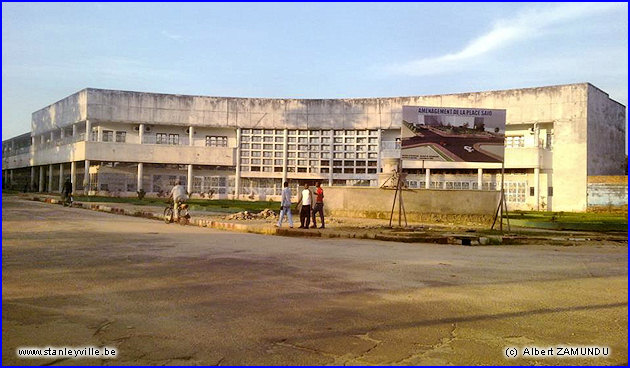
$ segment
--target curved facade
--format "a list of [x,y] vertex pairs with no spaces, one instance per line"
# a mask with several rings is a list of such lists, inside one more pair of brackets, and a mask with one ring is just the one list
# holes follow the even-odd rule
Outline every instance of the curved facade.
[[[396,141],[400,134],[403,105],[442,106],[507,109],[505,166],[508,198],[513,208],[552,210],[584,210],[587,205],[586,184],[588,175],[623,174],[625,107],[608,98],[606,93],[587,83],[558,86],[445,95],[354,99],[278,99],[193,96],[92,89],[85,89],[33,113],[30,142],[22,136],[3,142],[3,171],[6,185],[34,187],[38,190],[56,191],[63,177],[71,176],[76,189],[132,196],[140,188],[151,194],[167,191],[175,179],[184,179],[192,192],[213,196],[263,198],[279,193],[282,181],[291,180],[296,184],[318,180],[329,185],[378,185],[389,166],[400,154]],[[409,187],[451,190],[496,190],[500,165],[485,163],[463,170],[438,161],[421,168],[407,168]]]

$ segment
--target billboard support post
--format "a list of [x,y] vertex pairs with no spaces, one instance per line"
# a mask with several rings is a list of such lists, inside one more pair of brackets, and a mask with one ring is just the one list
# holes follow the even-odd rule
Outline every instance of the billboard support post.
[[400,161],[394,175],[391,179],[396,178],[396,185],[393,203],[392,204],[392,209],[390,215],[389,227],[392,228],[392,222],[395,210],[396,200],[398,197],[398,226],[402,228],[402,218],[404,215],[405,223],[405,227],[409,226],[408,225],[406,214],[403,202],[402,192],[403,186],[402,161]]
[[499,202],[495,214],[491,228],[493,230],[498,217],[499,219],[499,229],[502,234],[503,232],[503,219],[505,218],[507,219],[508,231],[512,231],[511,230],[508,213],[507,204],[504,188],[504,176],[505,172],[504,167],[504,162],[502,162],[501,173],[501,186]]

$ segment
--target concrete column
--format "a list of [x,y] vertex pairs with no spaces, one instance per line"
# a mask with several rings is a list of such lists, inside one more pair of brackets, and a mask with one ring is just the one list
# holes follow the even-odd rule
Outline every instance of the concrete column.
[[48,188],[48,192],[52,193],[53,191],[53,164],[49,164],[48,182],[49,182]]
[[194,131],[193,126],[189,126],[189,146],[193,146],[194,145],[193,143]]
[[236,154],[236,160],[235,183],[235,195],[237,199],[240,197],[240,183],[241,153],[241,148],[240,144],[241,140],[241,128],[237,128],[237,135],[236,139],[237,143]]
[[426,189],[430,189],[430,170],[431,169],[427,168],[425,170],[425,187]]
[[77,131],[78,129],[76,124],[73,124],[72,127],[72,136],[75,137],[77,136]]
[[282,186],[287,181],[288,177],[287,169],[288,153],[288,130],[286,127],[283,132],[284,136],[283,147],[283,161],[282,182]]
[[482,190],[483,188],[483,180],[482,182],[483,174],[483,170],[482,168],[478,168],[477,178],[478,190]]
[[83,182],[84,188],[84,193],[86,196],[89,192],[90,188],[90,177],[89,172],[90,164],[90,160],[85,160],[84,163],[84,178]]
[[139,144],[143,144],[144,136],[145,125],[144,124],[140,124],[139,127]]
[[65,137],[65,128],[61,128],[60,133],[60,139],[62,139],[62,141]]
[[537,211],[540,211],[540,196],[539,192],[540,182],[540,169],[535,167],[534,172],[534,177],[535,175],[534,182],[534,194],[536,202],[536,207]]
[[39,169],[39,186],[38,190],[39,192],[43,192],[44,190],[44,166],[40,166]]
[[10,177],[9,181],[10,185],[13,185],[14,183],[14,171],[12,168],[10,171]]
[[193,166],[192,164],[188,164],[187,183],[187,191],[189,194],[192,193],[193,181]]
[[76,162],[72,160],[70,170],[72,188],[72,192],[75,193],[76,189]]
[[92,128],[91,123],[89,120],[86,120],[85,123],[85,131],[86,129],[85,136],[85,141],[90,141],[90,137]]
[[33,189],[35,181],[35,167],[33,166],[31,167],[31,171],[30,182],[29,191]]
[[103,130],[101,125],[97,126],[97,140],[98,142],[102,142],[103,140]]
[[42,134],[40,137],[40,144],[43,145],[45,144],[45,136]]
[[3,186],[4,188],[8,188],[9,187],[9,183],[8,178],[9,170],[4,170],[4,179]]
[[51,131],[50,134],[50,140],[51,144],[53,144],[55,139],[54,136],[54,131]]
[[140,191],[142,188],[143,180],[143,163],[138,163],[137,172],[137,191]]
[[36,142],[35,136],[31,136],[31,146],[35,146]]
[[59,166],[59,192],[61,193],[63,189],[63,185],[65,181],[64,178],[64,170],[63,163],[60,163]]
[[334,173],[333,175],[334,167],[333,163],[334,157],[334,131],[332,128],[330,131],[330,144],[329,157],[330,155],[329,162],[330,166],[329,167],[329,186],[332,187],[333,185]]
[[[382,129],[378,128],[377,143],[377,174],[381,173],[381,143],[382,133]],[[371,136],[368,133],[368,144],[369,146],[369,141]]]

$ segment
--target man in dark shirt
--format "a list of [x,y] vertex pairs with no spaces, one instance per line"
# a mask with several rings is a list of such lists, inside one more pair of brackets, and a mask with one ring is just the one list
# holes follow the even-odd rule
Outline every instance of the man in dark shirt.
[[64,206],[68,203],[72,201],[70,197],[72,193],[72,184],[69,178],[66,178],[62,188],[62,203]]
[[320,228],[325,228],[323,209],[324,204],[323,201],[324,195],[323,190],[320,182],[316,182],[316,186],[315,195],[316,195],[315,202],[312,213],[312,218],[313,224],[312,228],[317,228],[316,219],[316,214],[319,212],[321,223]]

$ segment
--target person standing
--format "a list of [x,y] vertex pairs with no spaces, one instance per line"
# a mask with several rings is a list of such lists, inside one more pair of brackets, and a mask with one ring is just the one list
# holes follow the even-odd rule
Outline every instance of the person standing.
[[301,205],[300,216],[300,220],[301,226],[298,228],[308,229],[310,224],[311,212],[311,205],[313,202],[312,193],[310,189],[308,184],[304,184],[304,189],[300,192],[297,205]]
[[312,220],[313,224],[312,228],[317,228],[316,214],[319,212],[321,223],[320,228],[325,228],[324,215],[323,210],[324,202],[323,204],[324,193],[320,182],[316,182],[315,186],[316,186],[315,194],[316,198],[315,199],[315,203],[313,207],[312,216]]
[[290,228],[293,228],[293,223],[291,209],[291,190],[289,187],[289,183],[285,181],[283,185],[284,187],[282,191],[281,200],[281,209],[278,222],[275,227],[281,227],[284,216],[286,214]]

